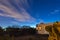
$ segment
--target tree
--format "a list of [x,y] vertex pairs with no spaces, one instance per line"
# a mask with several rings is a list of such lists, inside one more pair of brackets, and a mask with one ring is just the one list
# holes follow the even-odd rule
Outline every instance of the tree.
[[0,25],[0,36],[2,34],[4,30],[3,29]]
[[24,25],[24,26],[21,27],[23,28],[32,28],[29,26]]
[[35,28],[31,28],[30,26],[23,25],[25,26],[22,26],[21,31],[22,35],[26,35],[35,34],[36,33],[36,29]]
[[6,32],[10,35],[8,36],[11,36],[12,40],[14,40],[14,37],[18,35],[20,31],[20,30],[19,26],[15,25],[11,26],[9,26],[6,28]]
[[4,31],[2,27],[0,25],[0,40],[4,40]]
[[[12,30],[10,26],[9,25],[6,29],[6,31],[8,35],[7,37],[10,37],[10,35],[12,35],[12,40],[14,40],[14,36],[12,34]],[[10,39],[11,39],[11,38],[10,38]]]

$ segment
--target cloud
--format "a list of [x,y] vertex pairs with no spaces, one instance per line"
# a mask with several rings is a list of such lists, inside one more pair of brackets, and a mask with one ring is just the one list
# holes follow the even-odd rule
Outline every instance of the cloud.
[[10,22],[13,24],[19,24],[19,22],[15,21]]
[[28,9],[29,5],[27,0],[0,0],[0,10],[4,12],[2,14],[0,11],[0,16],[9,17],[13,18],[18,21],[23,22],[31,22],[35,21],[35,17],[34,19],[26,10],[27,7]]
[[59,15],[60,10],[50,10],[52,11],[48,14],[47,15],[47,16],[58,15]]
[[50,13],[52,14],[58,14],[60,11],[60,10],[55,10]]

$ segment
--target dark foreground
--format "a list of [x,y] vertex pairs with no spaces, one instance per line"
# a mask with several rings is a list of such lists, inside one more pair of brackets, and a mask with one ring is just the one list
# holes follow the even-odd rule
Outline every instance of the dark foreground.
[[37,34],[37,30],[34,28],[14,28],[14,26],[12,27],[5,28],[7,29],[5,30],[1,28],[0,29],[0,40],[47,40],[48,39],[48,35],[47,34],[41,35],[42,34]]
[[9,37],[9,35],[7,35],[3,38],[4,37],[0,36],[0,40],[48,40],[48,35],[47,34],[41,35],[42,34],[38,34],[34,35],[27,35],[19,36],[15,36],[11,37],[13,36]]
[[15,37],[15,40],[48,40],[48,35],[27,35],[27,36]]

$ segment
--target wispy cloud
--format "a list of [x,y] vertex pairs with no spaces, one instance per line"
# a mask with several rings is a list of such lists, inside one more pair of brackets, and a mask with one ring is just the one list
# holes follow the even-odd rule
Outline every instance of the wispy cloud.
[[32,17],[26,10],[27,7],[28,9],[29,5],[27,0],[0,0],[0,10],[4,12],[2,14],[0,11],[0,16],[9,17],[13,18],[18,21],[23,22],[31,22],[35,20],[36,19]]
[[50,13],[52,14],[58,14],[60,11],[60,10],[55,10]]
[[47,14],[49,16],[54,15],[58,15],[60,11],[60,10],[51,10],[51,12]]
[[19,24],[20,23],[16,21],[12,21],[11,23],[17,25],[15,24]]

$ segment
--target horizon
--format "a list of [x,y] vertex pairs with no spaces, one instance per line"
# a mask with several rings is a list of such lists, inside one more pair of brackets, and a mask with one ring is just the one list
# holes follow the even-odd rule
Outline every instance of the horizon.
[[8,26],[15,25],[23,26],[24,25],[30,26],[35,28],[36,26],[36,24],[38,24],[42,22],[45,23],[50,23],[51,22],[52,23],[58,21],[60,21],[60,0],[0,0],[0,26],[2,26],[4,28]]

